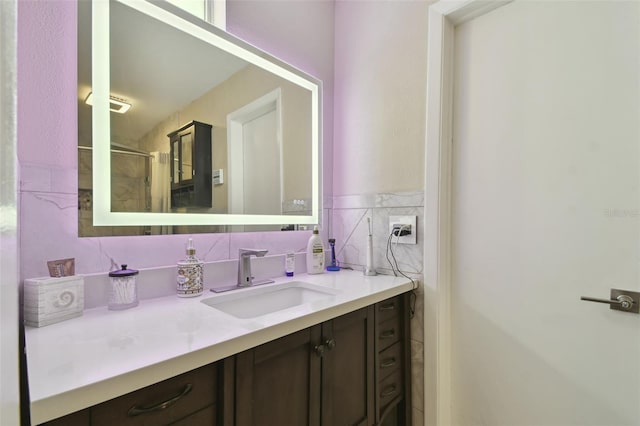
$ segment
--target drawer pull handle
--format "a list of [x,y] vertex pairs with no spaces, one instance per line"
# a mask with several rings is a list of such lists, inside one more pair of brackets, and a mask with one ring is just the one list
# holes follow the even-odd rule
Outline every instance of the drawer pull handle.
[[395,305],[392,303],[389,304],[381,305],[379,310],[382,311],[390,311],[395,309]]
[[396,363],[396,358],[394,357],[390,358],[388,358],[383,360],[380,365],[380,366],[382,369],[391,367],[395,365]]
[[148,407],[139,407],[135,404],[128,412],[128,417],[134,417],[140,415],[163,410],[169,407],[177,402],[177,401],[191,392],[193,386],[189,383],[187,383],[182,391],[177,395],[165,401],[155,405]]
[[397,388],[395,384],[388,386],[384,389],[383,390],[380,395],[383,398],[389,396],[393,394],[397,391]]
[[380,333],[380,338],[382,339],[386,339],[395,337],[395,329],[391,329],[391,330],[384,331]]

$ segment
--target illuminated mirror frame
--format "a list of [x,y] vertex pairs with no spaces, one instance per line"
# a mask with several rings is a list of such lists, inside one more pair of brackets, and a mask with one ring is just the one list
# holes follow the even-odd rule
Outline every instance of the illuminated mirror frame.
[[279,60],[211,26],[206,28],[164,8],[146,1],[134,0],[115,0],[121,3],[238,57],[254,65],[279,76],[311,92],[312,106],[311,137],[312,149],[311,161],[312,173],[312,208],[311,215],[259,215],[191,213],[111,212],[111,162],[110,147],[111,143],[109,99],[110,87],[110,19],[109,0],[94,0],[92,10],[92,87],[94,102],[92,113],[93,127],[92,131],[93,147],[92,165],[93,169],[93,214],[94,226],[154,226],[177,225],[267,225],[288,224],[299,225],[318,224],[321,209],[319,184],[321,127],[320,106],[321,82],[312,78]]

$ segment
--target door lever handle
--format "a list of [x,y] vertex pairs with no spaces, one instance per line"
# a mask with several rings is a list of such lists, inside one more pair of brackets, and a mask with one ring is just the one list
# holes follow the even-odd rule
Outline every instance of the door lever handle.
[[600,303],[609,304],[610,309],[640,314],[640,293],[630,291],[615,289],[611,289],[611,294],[610,299],[605,299],[582,296],[580,300]]
[[580,300],[607,304],[618,305],[625,310],[629,310],[634,304],[633,299],[629,296],[623,295],[619,295],[615,300],[611,300],[595,298],[582,296]]

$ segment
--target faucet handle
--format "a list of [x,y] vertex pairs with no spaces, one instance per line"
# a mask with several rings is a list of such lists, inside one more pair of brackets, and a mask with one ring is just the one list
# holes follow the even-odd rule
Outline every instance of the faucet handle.
[[262,257],[268,253],[268,249],[252,249],[240,248],[239,251],[239,257],[247,256],[251,256],[253,255],[258,257]]

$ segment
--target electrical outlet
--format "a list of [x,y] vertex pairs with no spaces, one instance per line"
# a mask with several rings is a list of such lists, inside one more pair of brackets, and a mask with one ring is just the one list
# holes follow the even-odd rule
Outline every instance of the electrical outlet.
[[[417,216],[389,216],[389,234],[393,233],[392,243],[405,244],[417,244]],[[394,226],[401,227],[399,236],[397,236],[397,231],[394,233]]]

